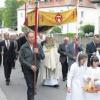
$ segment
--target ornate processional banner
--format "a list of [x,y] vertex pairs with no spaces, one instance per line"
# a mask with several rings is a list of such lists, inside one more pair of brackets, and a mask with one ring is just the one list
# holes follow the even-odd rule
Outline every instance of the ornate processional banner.
[[[39,16],[38,17],[38,22],[39,26],[53,26],[58,25],[65,24],[69,23],[74,22],[77,20],[77,9],[75,8],[73,9],[62,12],[54,12],[56,13],[52,12],[38,11]],[[28,22],[28,26],[33,26],[35,21],[35,11],[31,11],[33,12],[29,12],[27,15]]]

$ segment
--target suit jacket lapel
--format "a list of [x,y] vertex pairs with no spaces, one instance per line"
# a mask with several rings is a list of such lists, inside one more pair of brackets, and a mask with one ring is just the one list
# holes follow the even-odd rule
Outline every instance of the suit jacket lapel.
[[32,51],[30,46],[28,42],[26,44],[27,49],[28,47],[30,51],[33,55],[34,51],[35,50]]

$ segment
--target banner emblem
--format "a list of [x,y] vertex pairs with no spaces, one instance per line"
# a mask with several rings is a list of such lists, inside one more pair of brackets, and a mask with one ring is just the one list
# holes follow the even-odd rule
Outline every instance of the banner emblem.
[[55,19],[57,23],[61,23],[62,21],[62,15],[60,13],[57,13],[56,17],[55,15]]

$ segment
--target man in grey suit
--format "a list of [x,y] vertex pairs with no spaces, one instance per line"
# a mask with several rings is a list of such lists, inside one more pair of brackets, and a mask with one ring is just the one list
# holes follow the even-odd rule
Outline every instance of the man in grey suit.
[[67,50],[68,62],[69,68],[71,65],[72,64],[76,61],[78,53],[81,51],[83,51],[82,45],[79,43],[79,40],[77,35],[75,35],[72,42],[68,45]]
[[27,85],[28,88],[27,93],[27,100],[34,100],[35,88],[36,83],[38,75],[39,67],[40,67],[40,63],[41,59],[44,59],[45,55],[44,57],[44,53],[41,45],[37,44],[37,47],[36,48],[32,47],[34,46],[33,40],[34,42],[34,33],[30,32],[26,34],[27,42],[23,45],[22,46],[20,50],[20,53],[19,58],[22,68],[24,75]]
[[67,48],[69,41],[69,37],[65,37],[67,38],[64,38],[64,42],[59,45],[58,52],[60,55],[60,59],[59,59],[61,63],[62,67],[62,72],[63,80],[64,82],[67,78],[68,68],[68,64],[67,59],[68,61],[67,57],[67,53],[66,55]]

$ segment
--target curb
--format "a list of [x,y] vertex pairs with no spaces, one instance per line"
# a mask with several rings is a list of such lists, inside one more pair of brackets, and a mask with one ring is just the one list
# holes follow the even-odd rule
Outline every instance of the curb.
[[0,87],[0,100],[7,100],[6,96],[5,95],[1,89]]

